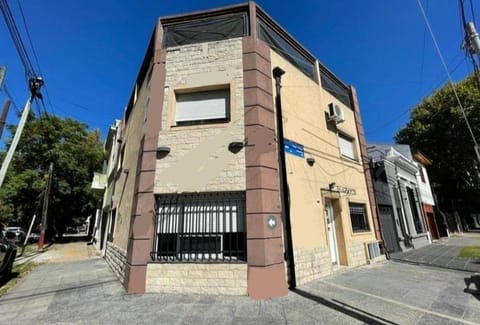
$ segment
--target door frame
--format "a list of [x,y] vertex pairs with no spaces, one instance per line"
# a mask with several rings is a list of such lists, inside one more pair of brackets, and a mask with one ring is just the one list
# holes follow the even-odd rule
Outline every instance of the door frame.
[[336,232],[335,219],[335,210],[333,204],[333,200],[329,198],[325,198],[325,211],[327,231],[327,238],[329,247],[330,255],[331,260],[332,264],[336,264],[339,265],[340,263],[339,258],[340,260],[338,245],[338,241]]

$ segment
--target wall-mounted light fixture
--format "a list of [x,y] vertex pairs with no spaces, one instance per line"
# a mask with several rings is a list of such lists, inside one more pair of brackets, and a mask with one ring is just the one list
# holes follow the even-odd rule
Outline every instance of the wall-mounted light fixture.
[[306,160],[309,166],[313,166],[315,163],[315,158],[311,157],[307,157],[309,158],[306,158]]
[[123,169],[123,173],[128,174],[129,173],[129,169],[128,168],[124,168],[126,169]]
[[157,146],[156,153],[157,159],[163,158],[169,154],[170,152],[170,147],[164,146],[159,146],[158,148]]
[[228,144],[228,150],[233,153],[238,153],[244,146],[244,142],[240,141],[234,141]]
[[336,185],[336,183],[334,182],[332,182],[328,184],[329,190],[332,191],[335,189]]

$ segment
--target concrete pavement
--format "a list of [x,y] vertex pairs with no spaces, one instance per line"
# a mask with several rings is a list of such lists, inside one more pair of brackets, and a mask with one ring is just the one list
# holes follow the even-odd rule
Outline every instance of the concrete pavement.
[[[24,324],[28,322],[39,324],[288,324],[480,324],[480,296],[464,292],[464,278],[470,276],[469,272],[389,261],[348,270],[299,287],[286,296],[265,301],[256,301],[246,297],[157,294],[128,295],[102,258],[89,254],[85,243],[75,243],[73,251],[87,252],[81,259],[60,262],[56,259],[45,259],[48,263],[38,266],[9,293],[0,298],[0,324]],[[64,254],[69,250],[64,246]]]
[[21,256],[17,256],[15,263],[18,264],[22,264],[30,261],[34,261],[37,263],[57,263],[82,260],[99,255],[93,246],[94,245],[87,245],[87,239],[85,235],[81,234],[76,234],[70,235],[68,234],[64,236],[67,242],[61,243],[55,243],[44,246],[44,252],[32,251],[25,253]]
[[397,261],[410,263],[427,265],[464,271],[475,272],[480,273],[480,260],[476,259],[459,258],[458,255],[463,246],[480,246],[480,233],[465,233],[464,235],[454,236],[448,238],[444,238],[427,246],[405,252],[391,254],[391,259]]

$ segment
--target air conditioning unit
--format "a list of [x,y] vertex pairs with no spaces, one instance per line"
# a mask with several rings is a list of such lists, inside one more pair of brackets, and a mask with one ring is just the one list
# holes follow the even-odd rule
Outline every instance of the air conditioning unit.
[[339,123],[344,122],[344,115],[343,111],[340,106],[337,105],[333,103],[330,103],[329,106],[329,121],[333,121],[338,124]]

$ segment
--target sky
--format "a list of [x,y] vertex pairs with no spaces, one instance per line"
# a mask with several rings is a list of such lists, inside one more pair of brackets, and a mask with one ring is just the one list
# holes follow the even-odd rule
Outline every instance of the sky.
[[[360,0],[321,0],[287,1],[257,0],[258,4],[299,42],[343,81],[354,86],[357,91],[364,128],[368,143],[392,143],[395,133],[408,122],[410,109],[448,80],[422,16],[417,0],[396,0],[382,1]],[[18,3],[20,2],[45,84],[46,108],[49,113],[76,119],[87,124],[90,130],[100,129],[103,138],[114,119],[121,119],[130,95],[157,18],[240,3],[245,1],[206,0],[81,0],[6,0],[8,4],[33,64],[38,69],[25,29]],[[445,61],[454,81],[459,81],[474,70],[461,47],[463,37],[457,0],[421,0]],[[29,95],[24,70],[2,16],[0,16],[0,65],[7,66],[6,85],[18,109],[22,109]],[[7,123],[18,124],[15,107],[11,107]],[[467,21],[475,19],[467,0]],[[479,13],[480,4],[474,1],[473,13]],[[0,104],[6,99],[5,91],[0,91]],[[5,133],[0,142],[0,148],[6,138]]]

